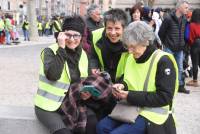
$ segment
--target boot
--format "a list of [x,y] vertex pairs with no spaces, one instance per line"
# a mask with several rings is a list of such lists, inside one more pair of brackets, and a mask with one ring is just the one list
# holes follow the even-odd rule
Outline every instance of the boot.
[[190,90],[186,90],[184,86],[185,85],[180,85],[178,91],[178,92],[188,94],[190,93]]
[[197,80],[192,80],[188,82],[185,84],[188,86],[198,87],[199,85]]

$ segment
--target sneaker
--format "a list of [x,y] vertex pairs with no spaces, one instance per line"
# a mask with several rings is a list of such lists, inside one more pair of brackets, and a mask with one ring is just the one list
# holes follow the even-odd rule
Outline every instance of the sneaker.
[[188,86],[198,87],[199,85],[197,80],[192,80],[188,82],[185,84]]
[[181,86],[179,86],[178,92],[188,94],[190,93],[190,90],[186,90],[182,84]]

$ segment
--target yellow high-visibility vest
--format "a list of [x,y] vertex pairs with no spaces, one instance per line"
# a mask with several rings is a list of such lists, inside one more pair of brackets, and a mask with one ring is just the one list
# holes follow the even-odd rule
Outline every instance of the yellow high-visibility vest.
[[[67,62],[65,62],[64,66],[60,79],[56,81],[51,81],[47,79],[44,73],[43,55],[44,55],[42,51],[41,56],[41,63],[39,77],[39,86],[34,101],[36,106],[47,111],[55,111],[60,107],[63,100],[70,85],[70,81],[71,81],[69,70]],[[83,49],[81,55],[79,62],[79,68],[82,79],[88,76],[88,59],[86,54]],[[48,47],[51,48],[53,51],[55,55],[58,48],[58,45],[56,44],[54,44]]]
[[[143,91],[144,84],[147,74],[150,64],[150,62],[153,56],[156,52],[154,52],[147,62],[138,64],[136,62],[132,55],[129,56],[127,60],[127,63],[125,69],[124,76],[124,80],[127,84],[128,88],[128,90],[137,91]],[[153,108],[149,107],[140,107],[140,115],[144,117],[154,123],[157,124],[161,125],[162,124],[166,121],[170,113],[172,113],[173,112],[169,110],[171,106],[167,105],[166,106]],[[147,88],[147,92],[156,92],[156,87],[155,83],[156,77],[157,65],[161,57],[165,55],[169,56],[169,57],[173,63],[176,71],[176,83],[174,88],[175,90],[174,95],[177,93],[178,89],[178,68],[175,60],[173,56],[173,55],[170,54],[165,52],[159,52],[159,53],[155,58],[149,77],[149,79]],[[159,51],[161,50],[157,50],[155,51]]]

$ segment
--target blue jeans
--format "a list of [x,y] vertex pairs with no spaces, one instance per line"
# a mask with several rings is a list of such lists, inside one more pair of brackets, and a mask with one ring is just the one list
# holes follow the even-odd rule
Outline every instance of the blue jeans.
[[10,32],[6,30],[5,32],[6,40],[6,44],[10,45],[11,43],[11,37]]
[[145,134],[146,125],[145,120],[142,116],[138,116],[135,122],[136,123],[125,123],[114,120],[109,117],[106,117],[100,121],[97,125],[96,132],[97,130],[97,134]]
[[178,67],[178,72],[179,70],[178,74],[179,84],[180,86],[184,85],[184,81],[182,77],[184,76],[182,76],[183,72],[183,65],[184,55],[182,50],[180,51],[174,52],[170,50],[170,49],[165,47],[164,50],[164,51],[169,53],[173,55],[177,63]]
[[24,38],[24,40],[30,40],[29,35],[29,31],[27,30],[23,30]]

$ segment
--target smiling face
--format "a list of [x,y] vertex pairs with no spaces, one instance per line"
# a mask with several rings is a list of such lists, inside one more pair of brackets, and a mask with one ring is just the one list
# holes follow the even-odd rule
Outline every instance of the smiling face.
[[80,33],[76,31],[72,30],[67,30],[69,31],[65,31],[66,40],[65,41],[66,46],[70,49],[74,49],[78,46],[80,45],[81,39],[82,38]]
[[121,39],[122,35],[124,29],[120,21],[115,22],[109,21],[107,22],[106,23],[106,35],[112,43],[116,43]]

